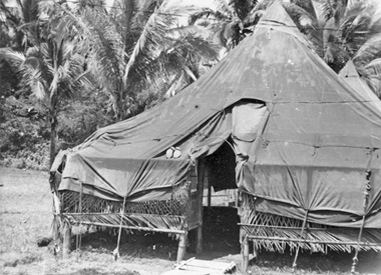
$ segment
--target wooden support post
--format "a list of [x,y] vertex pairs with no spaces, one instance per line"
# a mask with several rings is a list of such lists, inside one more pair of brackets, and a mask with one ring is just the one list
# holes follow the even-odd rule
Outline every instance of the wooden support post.
[[253,258],[256,259],[257,259],[258,255],[257,242],[258,241],[253,241]]
[[211,206],[211,200],[212,194],[210,182],[208,180],[208,196],[207,200],[208,204],[207,203],[209,209]]
[[196,253],[198,254],[202,253],[203,247],[202,248],[203,237],[202,233],[203,229],[203,195],[204,191],[205,171],[205,163],[204,159],[200,159],[197,164],[197,177],[198,185],[197,183],[198,201],[198,208],[199,212],[198,214],[199,224],[197,230],[197,236]]
[[[292,266],[292,272],[294,272],[297,266],[297,260],[301,244],[301,242],[299,242],[297,246],[297,247],[294,259]],[[304,236],[304,233],[307,222],[308,216],[309,211],[307,210],[306,209],[306,214],[303,222],[300,236],[300,240],[303,240]]]
[[82,231],[82,216],[83,210],[82,212],[83,196],[83,183],[81,180],[80,185],[80,189],[79,206],[79,214],[81,215],[80,220],[79,226],[80,224],[80,226],[78,234],[76,236],[76,249],[80,250],[81,248],[82,234],[81,229]]
[[202,243],[203,241],[202,226],[199,226],[197,229],[197,239],[196,254],[198,254],[202,253],[203,248]]
[[187,242],[187,238],[188,232],[186,231],[185,233],[181,234],[180,235],[179,243],[178,247],[177,260],[177,264],[180,264],[183,259],[185,258],[186,252]]
[[123,226],[123,221],[125,213],[126,200],[126,196],[124,196],[124,198],[122,208],[120,214],[121,218],[120,219],[119,231],[118,232],[117,246],[113,253],[114,258],[115,262],[120,256],[120,243]]
[[68,222],[64,222],[63,231],[63,246],[62,251],[63,249],[63,258],[66,259],[68,258],[70,254],[71,240],[71,226]]
[[249,261],[249,241],[247,237],[248,236],[244,236],[241,241],[241,245],[242,263],[242,272],[246,273],[248,271]]
[[366,181],[364,195],[364,200],[363,204],[364,212],[361,227],[359,233],[358,240],[358,244],[356,247],[355,252],[355,256],[354,256],[352,265],[351,269],[351,273],[354,274],[356,273],[356,267],[358,263],[358,252],[359,254],[361,240],[364,228],[365,228],[366,214],[367,209],[369,201],[369,197],[371,189],[372,189],[370,181],[371,172],[370,165],[372,158],[373,154],[372,154],[370,159],[366,173]]

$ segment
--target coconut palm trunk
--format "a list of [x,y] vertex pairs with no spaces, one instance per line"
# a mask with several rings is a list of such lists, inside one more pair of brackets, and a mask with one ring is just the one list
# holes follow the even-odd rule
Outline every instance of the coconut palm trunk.
[[49,114],[50,134],[50,150],[49,167],[52,167],[57,151],[57,115],[56,108],[53,106],[52,105],[49,109]]

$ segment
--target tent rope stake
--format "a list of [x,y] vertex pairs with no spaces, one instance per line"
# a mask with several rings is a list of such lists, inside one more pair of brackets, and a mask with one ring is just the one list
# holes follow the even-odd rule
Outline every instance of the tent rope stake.
[[356,247],[356,250],[351,269],[351,273],[354,274],[356,271],[356,266],[358,263],[358,253],[360,249],[360,245],[364,228],[365,224],[366,216],[366,212],[369,200],[369,193],[371,190],[371,186],[370,181],[371,171],[368,166],[368,168],[366,172],[366,178],[364,196],[363,209],[364,207],[364,214],[363,214],[361,227],[359,233],[358,239],[358,243]]

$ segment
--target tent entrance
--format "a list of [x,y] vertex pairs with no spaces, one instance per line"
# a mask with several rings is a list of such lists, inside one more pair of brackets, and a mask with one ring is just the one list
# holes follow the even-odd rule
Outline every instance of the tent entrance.
[[238,207],[238,192],[235,173],[236,157],[232,145],[232,141],[229,139],[223,143],[217,151],[205,158],[205,173],[204,186],[203,205],[208,207],[217,206],[219,207],[224,206]]
[[236,157],[232,145],[232,140],[229,139],[221,145],[219,149],[212,154],[204,158],[202,162],[204,166],[203,210],[203,244],[204,250],[219,251],[220,254],[229,254],[239,252],[240,247],[239,240],[238,192],[235,175]]

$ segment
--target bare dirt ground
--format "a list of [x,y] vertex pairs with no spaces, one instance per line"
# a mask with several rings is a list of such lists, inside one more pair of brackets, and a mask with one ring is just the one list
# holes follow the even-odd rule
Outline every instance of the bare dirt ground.
[[[0,168],[0,274],[30,274],[103,275],[107,274],[114,275],[157,275],[174,268],[177,248],[177,241],[170,238],[165,234],[151,234],[137,232],[133,234],[124,234],[122,238],[121,257],[118,261],[113,261],[112,252],[116,246],[117,236],[108,231],[91,233],[83,236],[80,249],[76,249],[76,241],[73,237],[73,251],[68,259],[53,255],[52,244],[45,247],[38,247],[36,243],[37,239],[51,236],[51,224],[52,220],[51,203],[51,195],[49,190],[47,173],[4,168]],[[234,210],[223,208],[217,208],[205,211],[204,228],[204,252],[200,255],[194,255],[194,233],[190,233],[190,241],[186,258],[195,257],[199,259],[229,262],[236,262],[237,266],[236,274],[240,274],[240,261],[238,237],[238,228],[234,222],[238,220]],[[293,273],[291,267],[293,256],[289,253],[261,252],[259,258],[250,264],[250,274],[256,274],[349,274],[352,261],[353,253],[341,253],[330,251],[327,255],[319,253],[310,254],[307,250],[298,257],[298,269]],[[362,274],[381,274],[381,259],[380,254],[370,251],[360,253],[360,261],[356,270]]]

